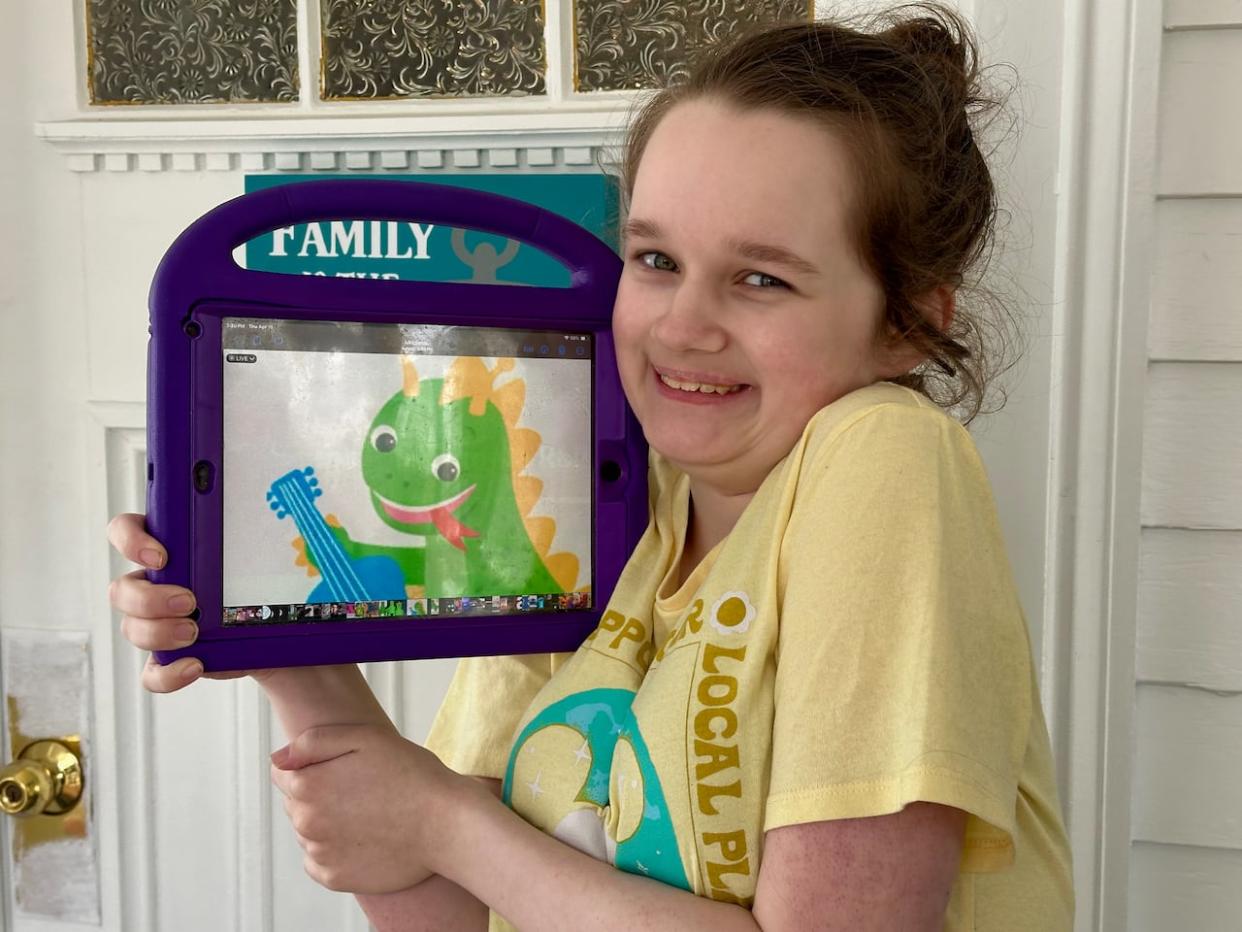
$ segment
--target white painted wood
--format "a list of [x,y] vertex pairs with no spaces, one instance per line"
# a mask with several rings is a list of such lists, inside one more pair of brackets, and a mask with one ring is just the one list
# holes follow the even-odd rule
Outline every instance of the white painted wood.
[[[138,697],[131,689],[118,695],[117,682],[132,682],[133,666],[122,669],[122,664],[137,662],[136,651],[114,652],[118,637],[112,612],[100,599],[86,615],[92,629],[95,688],[93,725],[98,741],[93,767],[98,778],[96,819],[99,827],[99,851],[103,881],[101,896],[103,927],[110,930],[120,928],[124,905],[136,903],[146,894],[129,882],[143,879],[146,850],[122,852],[119,840],[125,830],[131,838],[140,835],[144,809],[123,808],[119,787],[135,785],[122,774],[132,775],[140,755],[147,750],[122,746],[129,737],[118,724],[118,710],[133,709]],[[104,527],[113,512],[134,499],[132,486],[118,482],[122,473],[129,479],[133,469],[109,470],[110,462],[144,457],[143,408],[139,405],[107,403],[88,406],[81,419],[84,440],[83,477],[87,495],[86,526],[93,529]],[[111,577],[122,570],[119,561],[113,562],[104,548],[95,547],[85,565],[90,592],[104,592]],[[134,919],[141,910],[129,905],[124,914]],[[129,927],[139,931],[148,927],[133,921]]]
[[80,157],[97,154],[106,171],[130,171],[140,153],[171,153],[165,167],[171,167],[176,156],[220,154],[251,155],[245,170],[261,170],[253,163],[265,152],[277,152],[287,162],[295,154],[327,151],[376,154],[384,151],[503,150],[539,147],[578,151],[613,145],[621,137],[632,94],[619,98],[593,94],[580,96],[592,101],[588,107],[568,102],[549,112],[545,104],[539,112],[521,117],[520,107],[493,114],[443,116],[436,108],[420,109],[418,118],[410,118],[408,105],[399,115],[375,116],[382,104],[367,105],[367,117],[336,112],[336,103],[332,115],[262,119],[249,110],[244,118],[229,119],[212,109],[213,119],[186,119],[182,110],[164,119],[115,119],[115,114],[92,111],[89,117],[38,123],[36,132],[71,161],[78,171],[90,171],[100,164]]
[[1138,477],[1133,465],[1140,457],[1156,130],[1155,109],[1160,42],[1159,10],[1154,0],[1081,1],[1064,6],[1065,47],[1061,123],[1081,130],[1062,135],[1059,161],[1056,288],[1053,305],[1051,472],[1048,517],[1047,597],[1045,603],[1045,693],[1053,698],[1054,750],[1063,787],[1074,860],[1077,931],[1109,932],[1127,927],[1130,837],[1131,735],[1138,552]]
[[[275,918],[272,891],[273,862],[271,839],[273,824],[272,800],[267,751],[275,746],[270,729],[270,714],[268,704],[262,692],[253,681],[243,680],[233,685],[235,739],[234,754],[237,788],[234,800],[234,844],[236,851],[234,883],[237,891],[237,912],[235,927],[239,932],[273,932]],[[283,819],[283,811],[278,809],[276,814]]]
[[396,170],[407,169],[409,166],[409,153],[406,151],[387,150],[379,153],[381,167],[385,169]]
[[1130,900],[1131,932],[1169,932],[1173,930],[1203,931],[1237,929],[1238,907],[1238,892],[1242,887],[1242,851],[1143,843],[1135,843],[1132,853],[1133,870]]
[[571,5],[553,2],[542,4],[544,21],[545,49],[545,99],[554,107],[561,105],[573,91],[573,61],[574,51],[572,43],[573,23],[573,11]]
[[518,166],[518,150],[510,148],[495,148],[488,151],[488,161],[489,167],[496,168],[512,168]]
[[1157,204],[1156,244],[1154,258],[1149,356],[1156,360],[1242,361],[1242,235],[1242,199],[1196,198],[1163,200]]
[[1217,28],[1237,27],[1242,26],[1242,0],[1165,0],[1164,23],[1166,29]]
[[273,156],[273,167],[279,171],[299,171],[302,167],[303,153],[295,151],[276,151]]
[[1230,363],[1157,363],[1150,366],[1144,427],[1142,521],[1148,526],[1242,529],[1242,486],[1238,480],[1242,456],[1242,365]]
[[1133,812],[1133,834],[1134,840],[1227,848],[1242,848],[1242,759],[1242,694],[1220,694],[1192,688],[1142,685],[1137,688]]
[[243,177],[229,172],[205,172],[187,176],[172,172],[160,174],[100,174],[82,177],[79,191],[81,216],[74,218],[73,234],[90,244],[75,262],[85,281],[91,283],[79,300],[89,355],[83,359],[82,367],[89,380],[89,398],[136,401],[144,400],[148,314],[147,301],[151,279],[162,255],[181,230],[212,207],[243,192]]
[[1242,195],[1242,96],[1232,92],[1242,87],[1242,29],[1175,31],[1165,36],[1159,107],[1161,126],[1159,192],[1163,195]]
[[1209,689],[1242,692],[1242,531],[1211,532],[1148,528],[1143,533],[1140,587],[1137,674],[1140,681],[1174,684],[1190,684]]
[[326,171],[335,170],[337,166],[337,152],[311,152],[309,155],[309,169],[317,171]]
[[[97,644],[107,643],[112,662],[112,690],[100,707],[111,710],[110,725],[115,731],[116,760],[113,769],[113,803],[117,824],[110,846],[115,849],[118,865],[119,908],[116,927],[145,932],[157,932],[158,879],[153,806],[149,806],[146,788],[154,785],[154,758],[151,697],[138,687],[144,657],[121,638],[118,619],[103,602],[98,603],[106,636],[97,640]],[[93,405],[104,455],[102,462],[91,470],[92,482],[105,484],[104,495],[94,494],[91,499],[102,502],[105,515],[142,510],[145,485],[142,474],[146,456],[144,408],[139,405]],[[91,550],[94,565],[103,565],[90,575],[99,582],[134,568],[97,543]]]

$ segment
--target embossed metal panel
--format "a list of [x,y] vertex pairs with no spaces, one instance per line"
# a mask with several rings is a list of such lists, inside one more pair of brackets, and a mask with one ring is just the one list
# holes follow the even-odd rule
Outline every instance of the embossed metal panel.
[[321,93],[324,100],[532,95],[545,93],[545,22],[542,0],[333,0],[323,0],[320,7],[322,26]]
[[298,100],[296,0],[196,0],[191,4],[180,0],[87,0],[89,94],[93,104],[172,104],[266,102],[289,102]]
[[578,91],[600,91],[661,87],[686,77],[688,64],[699,50],[747,29],[779,22],[811,20],[814,4],[804,0],[624,0],[574,0],[575,51],[574,83]]

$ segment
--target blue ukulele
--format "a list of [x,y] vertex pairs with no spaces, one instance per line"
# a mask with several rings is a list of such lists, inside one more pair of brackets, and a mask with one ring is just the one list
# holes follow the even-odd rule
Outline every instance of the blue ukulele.
[[270,507],[280,519],[290,515],[323,577],[323,581],[308,595],[307,603],[406,600],[406,592],[403,573],[395,560],[381,554],[352,559],[314,504],[314,499],[322,495],[312,467],[299,470],[293,470],[273,482],[267,494]]

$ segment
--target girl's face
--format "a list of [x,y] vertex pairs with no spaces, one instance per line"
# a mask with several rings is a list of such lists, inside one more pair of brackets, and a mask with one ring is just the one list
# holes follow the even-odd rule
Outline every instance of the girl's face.
[[791,449],[814,412],[852,390],[908,370],[910,362],[877,338],[885,298],[878,282],[855,254],[848,228],[854,183],[846,151],[833,133],[808,121],[770,110],[744,111],[715,100],[699,99],[678,105],[658,124],[647,145],[636,177],[625,234],[624,263],[613,320],[621,380],[650,445],[686,472],[728,494],[749,494]]

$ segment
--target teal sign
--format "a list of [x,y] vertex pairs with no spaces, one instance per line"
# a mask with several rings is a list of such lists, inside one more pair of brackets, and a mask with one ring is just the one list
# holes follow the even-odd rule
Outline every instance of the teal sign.
[[[416,216],[402,221],[359,219],[322,221],[274,230],[244,244],[245,267],[279,273],[347,278],[504,283],[559,287],[570,286],[570,272],[536,247],[500,236],[422,223]],[[393,180],[428,182],[490,192],[522,200],[566,217],[617,249],[618,200],[615,179],[603,174],[456,175],[450,176],[408,175],[369,176]],[[315,180],[356,180],[358,176],[314,175],[252,175],[245,178],[246,193],[278,185]]]

